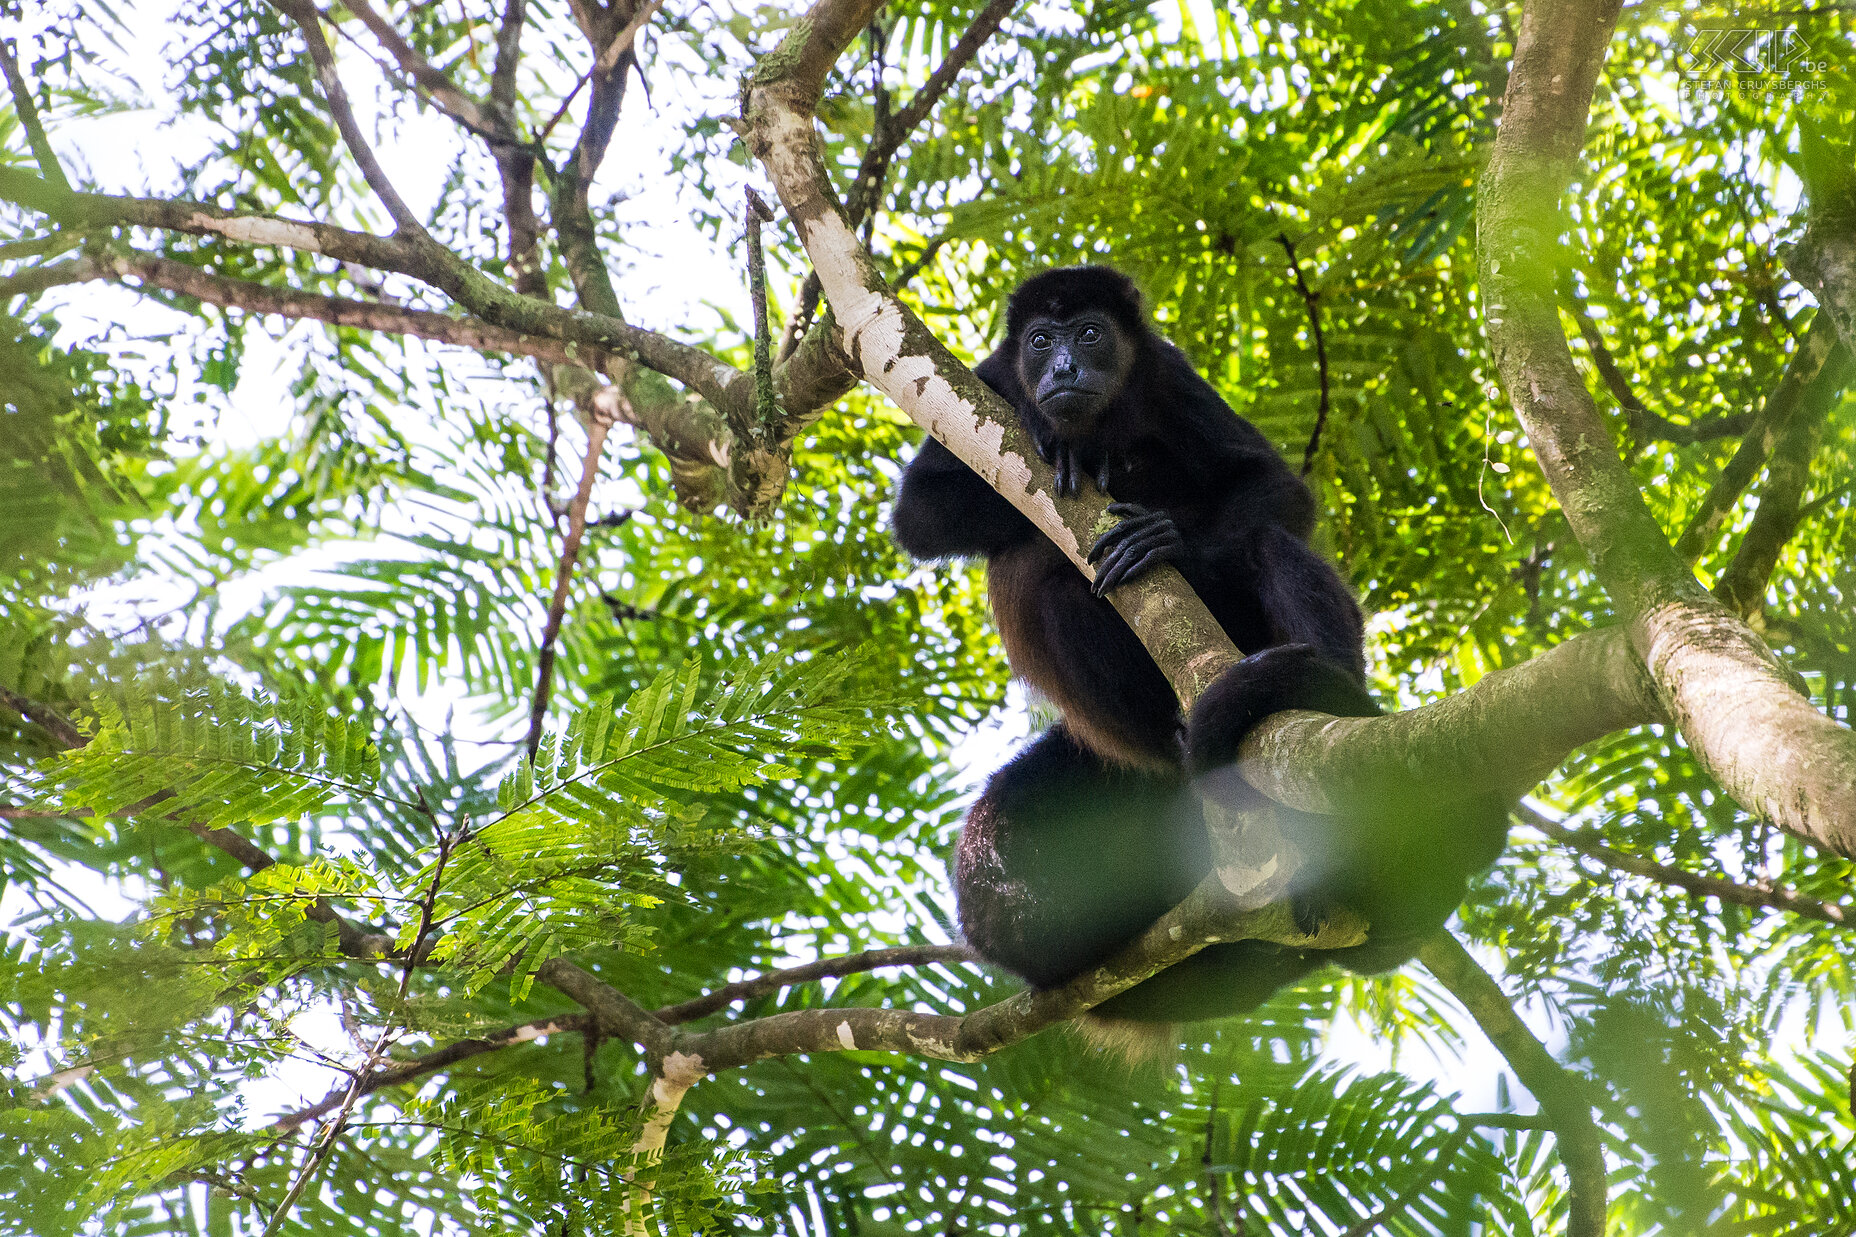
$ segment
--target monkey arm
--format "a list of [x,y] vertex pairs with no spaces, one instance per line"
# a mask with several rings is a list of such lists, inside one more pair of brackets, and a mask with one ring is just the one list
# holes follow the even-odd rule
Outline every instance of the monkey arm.
[[910,556],[926,560],[988,556],[1043,535],[1029,520],[937,440],[929,438],[905,470],[891,520],[896,541]]

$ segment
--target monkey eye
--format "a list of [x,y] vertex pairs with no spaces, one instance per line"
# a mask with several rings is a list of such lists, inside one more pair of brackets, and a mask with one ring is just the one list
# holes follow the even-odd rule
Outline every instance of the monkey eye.
[[1089,326],[1080,331],[1079,340],[1086,345],[1092,345],[1100,341],[1102,333],[1097,327]]
[[1042,351],[1050,347],[1050,338],[1047,333],[1041,331],[1031,334],[1028,343],[1033,350]]

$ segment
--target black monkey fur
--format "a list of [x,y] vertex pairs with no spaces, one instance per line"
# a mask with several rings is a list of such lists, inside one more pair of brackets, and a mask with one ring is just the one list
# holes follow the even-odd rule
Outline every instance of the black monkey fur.
[[[1013,406],[1066,494],[1087,480],[1111,496],[1123,520],[1091,549],[1098,580],[1088,581],[1035,526],[940,443],[930,438],[905,470],[892,519],[898,544],[917,559],[986,558],[992,607],[1014,672],[1053,703],[1063,718],[996,773],[967,817],[953,865],[961,926],[973,949],[1038,988],[1057,986],[1111,956],[1196,887],[1213,863],[1192,779],[1233,803],[1255,795],[1232,766],[1243,735],[1267,714],[1294,707],[1353,717],[1379,713],[1365,686],[1361,611],[1336,571],[1306,544],[1315,520],[1313,496],[1257,429],[1232,411],[1178,349],[1154,332],[1133,283],[1109,267],[1054,269],[1027,281],[1009,299],[1006,337],[974,372]],[[1309,859],[1291,893],[1300,920],[1311,929],[1336,904],[1362,914],[1371,925],[1364,945],[1322,953],[1250,941],[1213,946],[1097,1007],[1107,1022],[1171,1022],[1240,1014],[1329,960],[1359,971],[1387,970],[1405,962],[1461,901],[1468,878],[1498,857],[1506,831],[1507,801],[1485,796],[1424,817],[1390,805],[1362,820],[1284,813],[1292,839]],[[1247,658],[1208,687],[1185,720],[1167,680],[1103,594],[1164,560],[1176,566]]]

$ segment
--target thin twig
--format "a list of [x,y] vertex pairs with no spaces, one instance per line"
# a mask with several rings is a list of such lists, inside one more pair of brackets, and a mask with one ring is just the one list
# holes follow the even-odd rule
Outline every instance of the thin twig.
[[1690,872],[1615,849],[1591,835],[1589,830],[1569,828],[1524,803],[1515,810],[1523,822],[1549,837],[1613,869],[1679,888],[1696,897],[1710,897],[1746,907],[1775,909],[1838,926],[1856,926],[1856,909],[1813,899],[1767,882],[1744,884]]
[[[363,1096],[365,1080],[373,1074],[400,1032],[393,1019],[388,1018],[362,1063],[351,1076],[346,1094],[334,1119],[328,1123],[308,1161],[300,1168],[268,1222],[261,1237],[274,1237],[282,1228],[296,1202],[309,1182],[327,1161],[355,1106]],[[419,924],[412,945],[407,953],[395,1001],[403,1008],[425,939],[432,927],[443,872],[454,845],[467,835],[441,832],[437,838],[438,851],[421,909]]]
[[916,945],[863,951],[853,954],[823,958],[808,964],[767,973],[725,985],[694,999],[655,1010],[653,1015],[662,1022],[673,1025],[689,1022],[719,1011],[732,1003],[774,993],[784,988],[825,978],[835,978],[892,966],[912,966],[938,962],[958,963],[975,961],[976,956],[968,947],[957,945]]
[[[537,1019],[472,1038],[457,1041],[442,1048],[406,1061],[394,1062],[361,1077],[360,1084],[363,1095],[405,1083],[473,1057],[554,1034],[584,1032],[592,1022],[589,1014],[574,1014]],[[335,1110],[345,1101],[350,1084],[344,1084],[314,1105],[279,1118],[270,1128],[274,1133],[288,1133]]]
[[309,0],[269,0],[272,5],[296,22],[301,30],[336,125],[365,179],[385,207],[396,226],[396,234],[422,238],[425,233],[423,226],[394,188],[361,129],[337,70],[333,53],[322,32],[320,13]]
[[579,485],[568,512],[569,524],[556,571],[556,582],[540,644],[536,682],[532,699],[526,751],[531,761],[535,758],[541,741],[551,691],[557,641],[562,626],[571,583],[585,532],[591,491],[598,474],[601,455],[613,422],[604,418],[594,418],[587,423],[588,440]]
[[560,122],[567,115],[574,100],[591,79],[594,69],[590,66],[579,78],[574,86],[564,98],[554,114],[538,132],[535,140],[537,148],[542,146]]
[[749,286],[754,322],[754,374],[756,398],[755,429],[763,435],[778,423],[779,411],[774,386],[764,258],[761,226],[775,220],[776,214],[751,186],[746,189],[744,219]]
[[1308,286],[1293,243],[1284,231],[1277,237],[1287,256],[1289,267],[1304,303],[1317,356],[1319,395],[1316,421],[1304,451],[1301,473],[1304,478],[1310,474],[1330,411],[1330,386],[1329,365],[1317,294]]
[[16,116],[25,131],[36,162],[44,179],[61,189],[70,190],[69,182],[51,146],[29,86],[15,58],[12,40],[0,40],[0,71],[3,71],[14,99]]

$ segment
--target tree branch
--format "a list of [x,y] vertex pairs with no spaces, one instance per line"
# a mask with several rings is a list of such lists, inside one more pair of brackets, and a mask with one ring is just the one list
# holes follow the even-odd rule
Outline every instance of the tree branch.
[[1821,713],[1797,692],[1794,676],[1747,626],[1704,590],[1666,540],[1629,470],[1624,466],[1566,345],[1554,288],[1562,221],[1559,202],[1577,167],[1594,87],[1619,9],[1618,0],[1530,0],[1525,6],[1500,126],[1478,193],[1478,243],[1485,324],[1496,364],[1541,468],[1600,582],[1628,623],[1631,636],[1698,761],[1736,801],[1803,840],[1847,856],[1856,853],[1856,734]]
[[1306,282],[1294,245],[1285,231],[1277,236],[1287,256],[1288,264],[1298,291],[1304,303],[1316,352],[1319,384],[1319,399],[1315,424],[1305,447],[1301,475],[1306,478],[1311,471],[1330,410],[1330,384],[1328,359],[1317,297]]
[[957,945],[916,945],[863,951],[854,954],[823,958],[811,963],[775,971],[725,985],[694,999],[657,1009],[653,1017],[669,1025],[685,1023],[716,1013],[733,1003],[775,993],[785,988],[826,978],[835,978],[892,966],[912,966],[935,962],[972,962],[977,957],[968,947]]
[[1839,344],[1808,389],[1799,410],[1773,448],[1755,513],[1730,564],[1717,581],[1713,592],[1731,611],[1749,618],[1763,611],[1768,584],[1784,546],[1795,532],[1801,518],[1803,494],[1810,481],[1811,467],[1829,410],[1838,402],[1856,369],[1850,362],[1850,351]]
[[[591,1015],[570,1014],[537,1019],[480,1036],[457,1041],[435,1051],[404,1061],[391,1064],[363,1076],[355,1083],[361,1096],[402,1084],[476,1056],[559,1033],[584,1033],[592,1024]],[[316,1104],[281,1117],[270,1126],[271,1132],[287,1134],[336,1110],[350,1089],[345,1083]]]
[[1589,830],[1567,828],[1524,803],[1515,810],[1522,821],[1547,836],[1611,868],[1684,890],[1697,897],[1712,897],[1722,901],[1752,908],[1772,908],[1843,927],[1856,925],[1856,909],[1812,899],[1764,881],[1753,884],[1742,884],[1719,878],[1700,875],[1617,850],[1596,838]]
[[[993,0],[977,15],[940,64],[902,110],[889,118],[874,132],[862,158],[846,200],[846,216],[854,232],[877,206],[880,187],[897,149],[926,118],[965,67],[998,29],[1016,6],[1018,0]],[[798,306],[789,317],[780,357],[790,355],[813,323],[822,290],[816,270],[807,275],[800,293]]]
[[473,132],[502,141],[515,141],[516,136],[508,115],[494,106],[486,107],[457,86],[448,75],[433,66],[409,44],[392,23],[366,0],[341,0],[342,5],[365,25],[398,66],[440,110]]
[[492,105],[513,122],[516,99],[516,81],[520,60],[520,42],[526,19],[526,0],[506,0],[496,39],[496,55],[491,75],[490,98]]
[[425,235],[423,225],[405,204],[382,167],[360,127],[338,73],[333,54],[321,30],[321,15],[310,0],[269,0],[273,6],[296,22],[302,32],[331,113],[346,145],[368,184],[385,207],[396,226],[396,233],[417,236]]
[[1459,1000],[1512,1068],[1519,1081],[1535,1096],[1555,1135],[1569,1185],[1568,1237],[1605,1237],[1606,1175],[1601,1136],[1592,1115],[1592,1103],[1587,1083],[1558,1064],[1544,1046],[1521,1021],[1498,984],[1446,930],[1431,937],[1419,952],[1419,960]]
[[46,134],[30,88],[16,60],[13,41],[0,39],[0,69],[4,74],[14,101],[15,114],[25,133],[41,174],[52,185],[68,191],[69,183]]
[[529,731],[526,748],[529,761],[534,761],[542,738],[551,689],[556,647],[577,562],[586,527],[590,494],[597,477],[604,446],[612,424],[611,419],[597,416],[587,422],[587,443],[580,480],[568,512],[568,528],[557,564],[555,584],[540,644],[535,685],[532,694]]
[[1374,718],[1337,718],[1301,710],[1273,714],[1249,733],[1240,749],[1238,766],[1244,780],[1271,799],[1302,811],[1336,814],[1396,797],[1407,803],[1443,804],[1472,793],[1525,790],[1540,781],[1575,748],[1610,733],[1663,718],[1662,705],[1625,632],[1615,628],[1583,633],[1517,665],[1490,673],[1463,691],[1420,708]]
[[28,721],[45,730],[54,743],[67,750],[83,747],[87,741],[78,727],[52,706],[30,699],[0,685],[0,702]]
[[1236,911],[1233,897],[1213,876],[1104,965],[1055,989],[1026,991],[963,1016],[918,1013],[887,1008],[847,1007],[798,1011],[730,1024],[704,1033],[678,1035],[675,1047],[711,1073],[793,1053],[876,1050],[954,1061],[974,1061],[1016,1043],[1056,1023],[1067,1021],[1211,944],[1239,940],[1267,940],[1299,948],[1330,949],[1357,943],[1365,935],[1358,921],[1343,917],[1327,924],[1317,936],[1305,936],[1295,926],[1287,905],[1278,903],[1251,911]]
[[1687,425],[1679,424],[1649,409],[1635,393],[1616,361],[1583,300],[1576,295],[1570,270],[1561,270],[1559,290],[1562,303],[1577,325],[1594,367],[1610,393],[1624,411],[1633,449],[1649,438],[1685,445],[1744,433],[1755,421],[1754,413],[1742,412],[1713,417]]
[[[707,474],[722,475],[719,461],[728,458],[732,432],[712,406],[680,398],[672,391],[645,389],[623,353],[499,327],[479,319],[278,288],[216,275],[179,261],[138,253],[102,252],[29,270],[0,282],[0,300],[58,285],[98,279],[133,278],[147,287],[173,292],[222,307],[416,337],[475,350],[530,357],[554,370],[559,387],[582,406],[585,417],[622,422],[641,430],[668,457],[680,492],[694,507],[707,510],[727,496],[724,485],[703,486],[694,479]],[[775,373],[776,388],[798,390],[795,399],[821,393],[816,388],[794,388],[795,381],[817,381],[824,364],[808,356]],[[594,370],[612,376],[616,385],[599,386]],[[839,395],[851,380],[846,376],[835,389]]]
[[[387,237],[257,213],[230,212],[201,202],[65,192],[28,173],[0,166],[0,199],[36,211],[69,228],[141,227],[299,251],[410,277],[440,290],[490,326],[510,333],[487,345],[557,364],[566,361],[612,369],[613,357],[634,361],[685,385],[709,402],[710,410],[644,396],[635,385],[625,390],[644,429],[686,475],[724,467],[733,449],[725,412],[754,401],[753,378],[704,351],[612,316],[556,306],[545,298],[533,247],[513,248],[531,232],[512,233],[512,257],[518,283],[535,291],[513,290],[496,283],[430,238]],[[810,332],[804,345],[774,371],[775,389],[784,412],[780,430],[784,444],[854,385],[853,362],[840,347],[835,330]],[[0,295],[19,295],[103,275],[65,263],[28,270],[0,283]],[[201,272],[186,291],[207,300],[230,295],[259,297],[246,282],[208,283],[219,278]],[[407,317],[384,329],[416,328],[456,320],[435,315]],[[723,486],[684,486],[678,492],[713,494],[709,507],[726,495]],[[322,306],[307,315],[360,314],[349,301],[341,308]],[[520,197],[527,182],[518,177],[506,191]],[[178,281],[177,265],[159,269]],[[674,442],[658,436],[661,427],[676,435]]]
[[0,198],[67,224],[92,227],[138,226],[319,254],[340,261],[409,276],[444,292],[459,304],[494,325],[525,334],[538,335],[577,348],[595,348],[634,360],[683,383],[720,407],[752,399],[752,378],[704,351],[609,316],[556,306],[501,286],[428,237],[382,237],[325,224],[296,221],[263,214],[235,212],[188,200],[135,198],[59,191],[40,179],[12,169],[0,168]]
[[1693,564],[1717,538],[1727,518],[1778,442],[1804,406],[1805,395],[1822,371],[1836,342],[1835,328],[1826,321],[1817,319],[1791,355],[1780,381],[1767,396],[1728,463],[1713,482],[1675,544],[1675,552],[1684,562]]
[[1807,228],[1801,240],[1783,256],[1788,270],[1817,300],[1823,312],[1832,319],[1845,347],[1856,353],[1856,167],[1852,167],[1852,149],[1849,143],[1828,141],[1809,121],[1800,124],[1799,157],[1807,194]]

